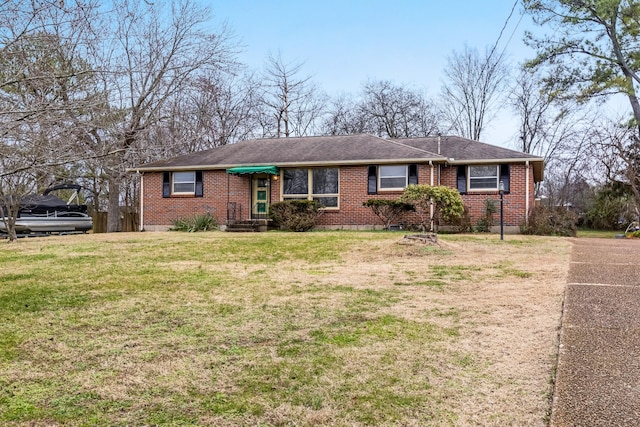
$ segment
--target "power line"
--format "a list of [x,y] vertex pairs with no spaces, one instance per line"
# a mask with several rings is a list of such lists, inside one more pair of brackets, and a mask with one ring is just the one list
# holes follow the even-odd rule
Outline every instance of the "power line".
[[[515,0],[515,1],[507,18],[506,19],[504,24],[494,45],[487,59],[487,63],[497,48],[498,45],[510,20],[511,19],[518,4],[520,0]],[[522,19],[523,15],[522,13],[519,22],[514,30],[514,34]],[[513,33],[512,34],[507,42],[507,46],[511,40]],[[506,49],[506,44],[501,55],[501,57]]]
[[[485,72],[486,68],[489,64],[491,58],[495,52],[502,37],[512,17],[519,2],[519,0],[515,0],[509,14],[506,19],[498,36],[489,54],[483,64],[474,84],[477,86],[480,80],[481,76],[483,76]],[[522,20],[525,13],[521,13],[520,18],[503,49],[498,60],[503,57],[506,50]],[[456,123],[463,111],[463,109],[461,109],[456,117],[445,133],[449,133],[453,127],[453,123]]]

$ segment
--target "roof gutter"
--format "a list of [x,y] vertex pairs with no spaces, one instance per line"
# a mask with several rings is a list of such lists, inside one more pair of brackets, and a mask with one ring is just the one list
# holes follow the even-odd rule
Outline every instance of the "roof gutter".
[[[346,166],[359,165],[382,164],[415,163],[421,163],[428,164],[431,162],[440,162],[444,163],[448,160],[442,156],[438,158],[417,158],[395,159],[372,159],[343,161],[339,160],[324,162],[272,162],[261,164],[252,163],[251,166],[273,166],[283,168],[323,166]],[[130,173],[174,171],[211,170],[223,170],[247,166],[246,164],[221,164],[217,165],[179,165],[173,166],[169,165],[153,167],[139,167],[126,170]]]
[[476,160],[448,158],[447,161],[450,164],[484,164],[507,163],[517,163],[540,162],[544,162],[544,158],[533,157],[529,158],[514,158],[492,159],[482,159]]

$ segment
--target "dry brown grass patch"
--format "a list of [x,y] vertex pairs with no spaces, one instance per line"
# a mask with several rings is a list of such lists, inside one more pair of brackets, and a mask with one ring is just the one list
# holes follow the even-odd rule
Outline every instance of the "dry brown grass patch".
[[511,235],[502,243],[494,236],[441,236],[438,246],[399,245],[400,233],[321,233],[271,233],[236,236],[230,233],[181,234],[163,233],[53,237],[0,248],[0,259],[12,272],[0,286],[0,302],[9,338],[0,342],[0,419],[6,425],[116,425],[329,425],[545,425],[563,290],[568,263],[569,241]]

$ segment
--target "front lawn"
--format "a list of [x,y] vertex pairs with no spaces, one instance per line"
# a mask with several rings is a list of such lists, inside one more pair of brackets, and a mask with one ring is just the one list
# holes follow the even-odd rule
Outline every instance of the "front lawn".
[[502,243],[496,235],[440,236],[440,247],[398,244],[403,234],[390,232],[234,233],[211,232],[205,233],[132,233],[36,238],[0,246],[0,424],[12,426],[77,425],[353,426],[376,425],[544,425],[548,410],[563,292],[568,265],[569,243],[566,239],[510,236]]

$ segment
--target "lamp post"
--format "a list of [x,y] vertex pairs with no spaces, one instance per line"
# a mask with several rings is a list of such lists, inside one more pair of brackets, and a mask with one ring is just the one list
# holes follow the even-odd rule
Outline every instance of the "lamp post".
[[504,185],[503,181],[499,182],[500,204],[500,240],[504,240]]

